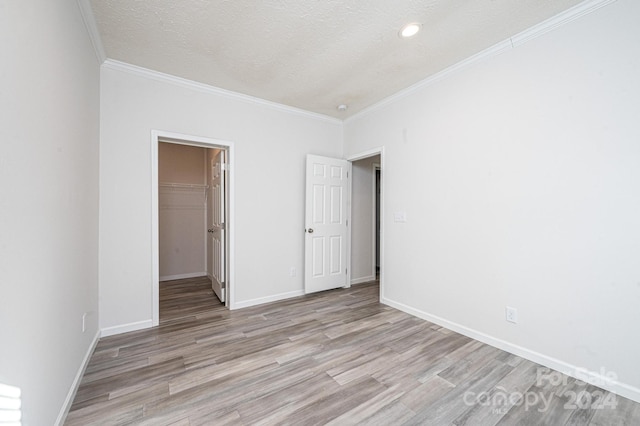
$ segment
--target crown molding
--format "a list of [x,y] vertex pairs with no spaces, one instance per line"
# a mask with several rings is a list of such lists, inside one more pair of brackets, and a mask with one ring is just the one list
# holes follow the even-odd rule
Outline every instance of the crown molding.
[[553,17],[546,20],[541,23],[510,38],[512,42],[513,47],[519,46],[527,42],[543,35],[553,30],[591,13],[618,0],[587,0]]
[[589,14],[618,0],[587,0],[518,34],[494,45],[435,74],[372,105],[345,119],[344,124],[358,119],[374,111],[397,101],[450,76],[480,61],[512,49],[526,43],[564,25]]
[[255,97],[231,91],[191,80],[179,77],[131,64],[111,59],[106,59],[102,65],[103,68],[119,71],[156,81],[167,83],[199,92],[225,97],[229,99],[261,106],[287,113],[313,119],[341,125],[343,120],[325,115],[301,109]]
[[77,3],[80,10],[83,21],[94,49],[95,54],[99,64],[103,64],[107,58],[101,38],[100,34],[98,30],[93,11],[89,0],[77,0]]

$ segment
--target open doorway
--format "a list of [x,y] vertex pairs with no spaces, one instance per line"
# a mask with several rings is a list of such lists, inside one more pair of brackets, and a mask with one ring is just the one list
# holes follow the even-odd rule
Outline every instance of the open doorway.
[[[233,285],[234,273],[233,245],[234,241],[233,224],[233,176],[230,171],[233,160],[233,143],[225,141],[158,131],[152,131],[152,276],[153,326],[159,325],[159,293],[160,281],[208,277],[213,281],[212,289],[227,308],[233,309],[234,299]],[[182,164],[165,170],[161,170],[164,163],[174,161]],[[173,239],[161,243],[160,234]]]
[[352,227],[350,248],[351,258],[351,285],[376,281],[380,281],[380,294],[382,298],[383,288],[383,234],[382,230],[383,222],[383,169],[383,149],[379,148],[349,158],[352,164],[351,227]]
[[159,247],[159,282],[165,282],[206,276],[209,270],[210,258],[207,248],[206,222],[209,209],[207,201],[209,194],[207,164],[210,148],[164,142],[160,142],[158,147]]

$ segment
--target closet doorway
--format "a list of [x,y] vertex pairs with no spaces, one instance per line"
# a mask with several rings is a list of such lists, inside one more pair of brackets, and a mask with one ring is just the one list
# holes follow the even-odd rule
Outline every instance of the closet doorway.
[[159,253],[159,281],[162,282],[206,276],[210,266],[206,230],[208,213],[210,208],[207,203],[210,191],[208,183],[207,160],[213,149],[165,142],[160,142],[158,151]]
[[230,165],[233,160],[233,146],[230,142],[155,131],[152,136],[152,186],[156,190],[152,192],[152,231],[153,273],[152,285],[153,299],[153,324],[159,325],[159,285],[160,281],[182,280],[206,276],[211,280],[213,292],[222,303],[230,309],[233,305],[233,260],[232,256],[233,234],[233,177],[230,172]]

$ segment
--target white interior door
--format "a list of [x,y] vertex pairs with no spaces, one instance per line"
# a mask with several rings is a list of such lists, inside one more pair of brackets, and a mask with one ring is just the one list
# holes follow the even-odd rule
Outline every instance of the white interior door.
[[305,243],[305,292],[308,293],[348,286],[347,253],[349,230],[348,218],[350,203],[350,179],[351,163],[345,160],[311,155],[307,155],[306,174]]
[[215,293],[221,302],[225,302],[225,209],[225,150],[220,150],[215,155],[210,164],[211,170],[210,195],[211,193],[211,207],[209,210],[210,217],[209,219],[210,227],[208,231],[211,241],[210,247],[212,284],[212,288]]

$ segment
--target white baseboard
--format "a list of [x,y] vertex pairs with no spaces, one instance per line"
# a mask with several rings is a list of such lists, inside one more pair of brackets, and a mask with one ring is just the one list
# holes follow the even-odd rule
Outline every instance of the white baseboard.
[[207,276],[207,272],[194,272],[196,273],[191,273],[172,275],[160,276],[159,279],[160,282],[164,281],[168,281],[181,279],[194,278],[200,277]]
[[282,300],[300,296],[305,294],[303,290],[297,290],[290,292],[282,293],[270,296],[242,301],[234,303],[229,309],[239,309],[248,307]]
[[55,423],[56,426],[60,426],[64,423],[72,404],[78,389],[80,383],[90,359],[101,336],[101,331],[97,330],[92,342],[87,351],[72,383],[66,398],[60,411]]
[[351,285],[366,283],[368,282],[375,281],[375,276],[365,276],[367,277],[353,278],[351,280]]
[[566,362],[531,350],[494,337],[448,320],[416,309],[399,302],[382,297],[380,302],[417,317],[431,322],[466,336],[503,350],[562,373],[566,375],[594,385],[621,396],[640,403],[640,389],[630,385],[612,380],[601,372],[588,371],[581,367],[576,366]]
[[105,337],[132,331],[135,331],[147,328],[150,328],[154,325],[151,319],[145,320],[116,326],[108,327],[101,329],[101,336]]

